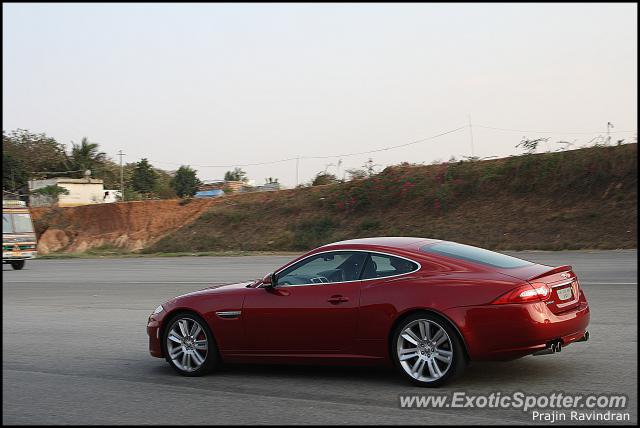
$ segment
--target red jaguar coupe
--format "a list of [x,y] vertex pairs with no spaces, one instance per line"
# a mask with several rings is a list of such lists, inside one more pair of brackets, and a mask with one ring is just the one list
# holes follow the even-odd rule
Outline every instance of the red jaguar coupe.
[[256,281],[212,287],[175,298],[158,307],[149,318],[147,328],[151,355],[166,359],[181,375],[196,376],[211,371],[221,362],[252,362],[338,364],[394,364],[403,376],[419,386],[439,386],[459,374],[470,360],[506,360],[524,356],[558,352],[569,343],[588,340],[589,305],[571,266],[549,267],[476,247],[440,240],[400,237],[383,237],[342,241],[317,248]]

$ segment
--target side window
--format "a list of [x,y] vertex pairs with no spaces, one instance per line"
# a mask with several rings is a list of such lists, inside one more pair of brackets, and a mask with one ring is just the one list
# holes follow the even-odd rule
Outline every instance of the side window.
[[364,279],[380,278],[397,275],[413,272],[418,269],[418,265],[411,261],[401,258],[387,255],[371,253],[364,270],[362,277]]
[[284,270],[277,275],[277,285],[295,285],[332,283],[358,280],[363,268],[367,255],[365,252],[348,252],[338,252],[324,253],[312,256]]

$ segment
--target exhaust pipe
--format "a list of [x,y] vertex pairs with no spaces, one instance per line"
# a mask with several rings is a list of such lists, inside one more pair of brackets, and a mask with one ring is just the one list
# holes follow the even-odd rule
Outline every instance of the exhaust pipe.
[[[533,356],[545,355],[549,354],[558,353],[562,351],[563,344],[561,339],[557,339],[548,343],[547,347],[532,354]],[[571,343],[581,342],[585,342],[589,340],[590,335],[587,330],[584,335],[580,338]]]
[[558,340],[557,340],[547,343],[547,347],[532,354],[532,355],[536,356],[552,354],[554,353],[561,352],[562,348],[562,342],[559,338]]

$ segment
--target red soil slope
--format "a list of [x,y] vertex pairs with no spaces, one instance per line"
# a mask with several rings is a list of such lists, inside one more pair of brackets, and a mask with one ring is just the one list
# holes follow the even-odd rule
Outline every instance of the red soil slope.
[[181,206],[178,200],[154,200],[119,203],[101,204],[62,208],[32,208],[31,212],[39,238],[38,251],[42,254],[53,252],[79,252],[98,247],[115,247],[131,250],[139,250],[152,243],[166,234],[195,219],[216,201],[212,200],[194,200],[187,204]]

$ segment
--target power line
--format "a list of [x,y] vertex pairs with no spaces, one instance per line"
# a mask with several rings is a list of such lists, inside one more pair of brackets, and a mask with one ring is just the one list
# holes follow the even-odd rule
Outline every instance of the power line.
[[463,126],[429,137],[407,143],[382,148],[368,151],[350,153],[334,155],[322,156],[312,156],[300,157],[306,159],[323,159],[339,157],[347,157],[380,152],[408,146],[428,141],[458,131],[467,127],[469,125],[463,125]]
[[[189,164],[192,166],[202,168],[227,168],[269,165],[292,161],[296,161],[297,168],[301,159],[328,159],[364,155],[386,151],[418,144],[438,138],[458,131],[466,128],[470,128],[471,144],[473,144],[473,140],[472,127],[509,132],[548,134],[570,134],[593,135],[603,134],[601,131],[592,132],[582,131],[549,131],[527,130],[496,127],[481,125],[471,125],[470,118],[468,124],[428,137],[406,143],[366,151],[345,153],[332,155],[304,156],[300,156],[270,161],[249,163],[238,163],[222,165],[205,165]],[[184,164],[172,162],[152,161],[154,163],[179,166]],[[612,131],[612,133],[632,133],[637,131]]]
[[[228,168],[253,166],[266,165],[290,161],[296,160],[298,162],[303,159],[327,159],[332,158],[347,157],[380,152],[413,145],[428,141],[460,130],[465,128],[469,125],[463,125],[463,126],[428,137],[421,139],[398,145],[385,147],[377,149],[359,152],[346,153],[333,155],[315,156],[302,156],[294,157],[272,161],[241,164],[240,163],[225,165],[200,165],[190,164],[191,166],[203,168]],[[161,163],[175,165],[183,165],[178,163],[153,161],[155,163]]]
[[[189,164],[189,166],[199,167],[204,168],[229,168],[240,167],[253,166],[266,165],[284,162],[290,161],[298,159],[296,156],[292,158],[283,159],[272,161],[262,162],[242,164],[239,163],[226,165],[205,165]],[[185,163],[165,162],[152,160],[151,163],[156,163],[172,165],[185,165]],[[301,159],[304,157],[298,157]]]

